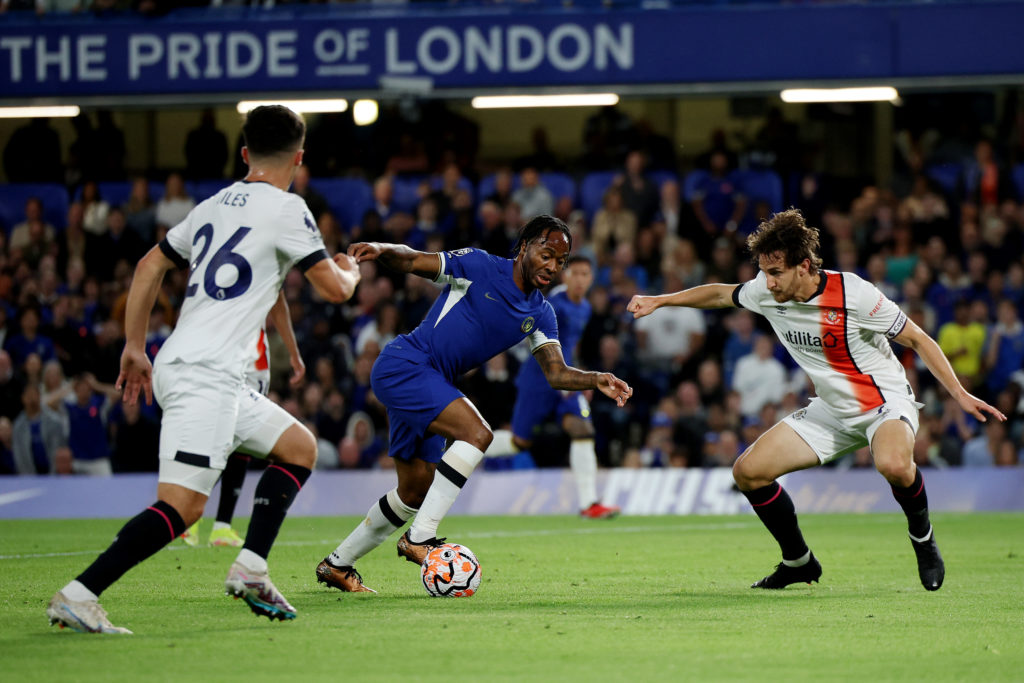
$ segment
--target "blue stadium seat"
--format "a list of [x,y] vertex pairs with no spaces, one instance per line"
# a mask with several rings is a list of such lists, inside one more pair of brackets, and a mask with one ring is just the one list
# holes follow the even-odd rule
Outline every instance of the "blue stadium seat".
[[[477,203],[481,202],[494,193],[496,184],[495,178],[497,174],[489,174],[489,175],[482,177],[477,187]],[[517,181],[513,179],[513,187],[517,187]]]
[[601,171],[587,174],[583,179],[580,188],[580,206],[590,218],[601,208],[604,193],[618,173],[617,171]]
[[344,231],[349,232],[354,226],[359,225],[365,212],[373,206],[371,186],[365,181],[360,179],[340,178],[329,178],[325,179],[311,179],[310,184],[318,192],[324,196],[330,209],[335,215],[341,224]]
[[57,229],[65,229],[69,202],[68,194],[64,186],[56,183],[12,183],[0,186],[0,226],[8,233],[19,223],[25,219],[24,207],[27,200],[32,197],[38,197],[42,202],[45,221],[49,222]]
[[[546,172],[540,174],[541,183],[550,191],[556,201],[561,197],[566,196],[571,198],[575,207],[576,201],[576,184],[572,177],[567,174],[558,172]],[[478,186],[478,201],[484,200],[495,191],[495,180],[496,174],[491,174],[482,178]],[[519,176],[513,176],[513,190],[518,189],[520,185]]]
[[[475,190],[471,181],[467,178],[461,177],[458,183],[458,187],[460,190],[464,190],[470,193],[471,197],[475,197]],[[443,178],[436,176],[431,179],[430,186],[432,191],[440,190],[443,184]]]
[[[106,181],[98,183],[100,197],[112,207],[120,206],[128,200],[131,194],[132,183],[129,181]],[[79,201],[81,197],[81,188],[79,187],[75,195],[75,200]]]
[[950,195],[956,195],[964,168],[961,164],[952,162],[946,163],[929,165],[925,170],[926,175],[940,186],[944,192]]
[[678,183],[679,179],[677,173],[670,171],[651,171],[647,173],[648,178],[654,183],[659,192],[664,183],[671,180]]
[[399,210],[407,212],[414,213],[420,199],[418,193],[420,184],[425,180],[425,176],[397,176],[393,178],[393,201]]
[[230,185],[233,181],[220,179],[222,180],[209,180],[193,181],[187,182],[187,192],[190,194],[197,204],[202,201],[212,196],[224,188]]
[[739,172],[740,188],[752,205],[757,202],[763,201],[767,203],[774,213],[783,209],[783,190],[781,178],[772,169],[749,169]]
[[1013,179],[1016,190],[1018,200],[1024,202],[1024,163],[1019,164],[1013,169],[1012,174]]
[[575,205],[577,200],[576,195],[576,183],[570,176],[564,173],[554,172],[546,172],[540,174],[541,183],[551,192],[557,202],[560,198],[565,196],[570,197]]

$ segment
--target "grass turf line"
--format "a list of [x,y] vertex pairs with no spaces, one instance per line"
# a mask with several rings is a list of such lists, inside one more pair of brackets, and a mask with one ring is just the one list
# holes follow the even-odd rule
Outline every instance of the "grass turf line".
[[451,517],[441,532],[476,551],[484,570],[480,593],[469,599],[431,599],[422,588],[416,567],[395,557],[394,538],[357,564],[367,582],[379,595],[346,595],[316,584],[312,568],[359,521],[354,518],[296,518],[287,520],[270,562],[272,579],[300,612],[296,622],[283,624],[255,618],[242,603],[223,596],[222,582],[236,551],[222,548],[187,548],[180,542],[134,569],[101,597],[114,623],[136,631],[126,638],[85,635],[48,627],[43,611],[50,595],[92,561],[91,555],[37,557],[42,554],[101,550],[121,525],[121,520],[0,521],[0,579],[5,618],[0,623],[0,647],[5,681],[54,680],[306,680],[322,676],[337,680],[634,680],[1021,680],[1024,675],[1024,593],[1019,585],[1024,571],[1024,514],[935,514],[937,538],[947,560],[947,583],[934,594],[920,587],[902,515],[804,515],[804,534],[824,565],[823,583],[775,592],[751,591],[749,584],[771,571],[779,556],[773,540],[753,517],[628,517],[602,523],[566,517]]

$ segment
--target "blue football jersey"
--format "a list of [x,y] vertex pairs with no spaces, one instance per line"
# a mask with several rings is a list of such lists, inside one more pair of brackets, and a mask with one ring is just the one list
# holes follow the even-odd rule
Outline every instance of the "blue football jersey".
[[479,366],[495,355],[529,337],[531,352],[548,343],[559,343],[555,312],[540,291],[534,290],[528,296],[517,287],[513,278],[513,261],[475,249],[462,249],[441,253],[441,272],[436,280],[448,285],[435,302],[421,324],[411,333],[399,336],[387,345],[382,353],[421,363],[429,363],[451,381],[469,370]]
[[[571,364],[575,356],[576,349],[591,315],[591,305],[585,297],[580,303],[573,302],[567,295],[563,288],[547,298],[555,313],[560,342],[567,362]],[[521,365],[516,382],[518,386],[547,385],[547,381],[536,359],[531,357]]]

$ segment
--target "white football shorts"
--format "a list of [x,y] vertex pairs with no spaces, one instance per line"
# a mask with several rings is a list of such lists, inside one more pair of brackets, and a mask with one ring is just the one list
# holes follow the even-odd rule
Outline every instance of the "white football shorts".
[[239,447],[261,458],[268,455],[284,431],[297,421],[284,410],[262,395],[245,385],[235,376],[203,366],[183,363],[156,364],[153,376],[154,394],[163,411],[160,440],[160,482],[177,484],[208,496],[219,477],[229,455]]
[[890,420],[902,420],[910,427],[916,436],[919,426],[919,409],[924,405],[911,400],[896,400],[887,402],[872,410],[853,417],[839,417],[833,414],[822,399],[814,397],[806,408],[799,409],[782,420],[794,429],[813,450],[822,464],[870,444],[876,432],[883,423]]

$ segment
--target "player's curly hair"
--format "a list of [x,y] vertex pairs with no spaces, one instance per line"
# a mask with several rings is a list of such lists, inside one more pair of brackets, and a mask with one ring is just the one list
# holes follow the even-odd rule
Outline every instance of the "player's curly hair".
[[760,255],[770,257],[775,254],[781,254],[787,267],[794,267],[807,258],[810,263],[809,272],[813,275],[822,267],[822,259],[817,255],[820,247],[818,229],[807,226],[804,218],[799,210],[793,208],[775,214],[761,223],[755,231],[748,236],[746,244],[754,263],[758,264]]
[[306,129],[305,123],[301,115],[282,105],[266,105],[257,107],[249,112],[242,128],[245,144],[251,156],[266,157],[284,153],[296,152],[301,146],[305,137]]
[[545,236],[552,231],[560,231],[565,235],[571,251],[573,241],[571,232],[567,225],[560,219],[543,213],[533,218],[523,226],[512,249],[513,256],[517,255],[522,247],[541,237]]

